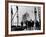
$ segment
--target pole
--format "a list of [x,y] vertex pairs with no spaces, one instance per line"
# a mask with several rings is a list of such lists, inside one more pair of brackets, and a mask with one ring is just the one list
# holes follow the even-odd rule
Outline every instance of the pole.
[[19,23],[19,21],[18,10],[18,6],[16,6],[17,12],[17,27]]
[[37,11],[35,6],[34,12],[35,16],[34,27],[34,31],[36,29],[36,25],[37,15]]
[[13,12],[12,5],[11,7],[11,25],[12,27],[12,22]]

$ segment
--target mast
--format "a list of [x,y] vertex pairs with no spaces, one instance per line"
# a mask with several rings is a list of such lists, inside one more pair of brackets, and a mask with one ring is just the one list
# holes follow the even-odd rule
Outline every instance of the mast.
[[12,5],[11,7],[11,25],[12,27],[12,22],[13,12]]
[[17,27],[19,23],[19,19],[18,10],[18,6],[16,6],[17,12],[16,10],[17,14]]
[[35,6],[34,11],[35,16],[34,25],[34,31],[36,29],[36,25],[37,15],[37,11]]

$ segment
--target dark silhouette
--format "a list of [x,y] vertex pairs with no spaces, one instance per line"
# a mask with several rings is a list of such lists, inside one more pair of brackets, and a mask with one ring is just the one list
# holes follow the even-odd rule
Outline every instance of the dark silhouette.
[[32,27],[34,27],[34,21],[32,21],[31,24]]
[[40,30],[40,25],[38,21],[36,21],[36,29],[39,30]]
[[23,22],[21,22],[21,26],[23,26]]
[[[24,22],[26,26],[25,25],[25,29],[29,28],[34,27],[34,21],[32,21],[32,22],[27,20]],[[23,27],[23,22],[21,22],[21,26]]]

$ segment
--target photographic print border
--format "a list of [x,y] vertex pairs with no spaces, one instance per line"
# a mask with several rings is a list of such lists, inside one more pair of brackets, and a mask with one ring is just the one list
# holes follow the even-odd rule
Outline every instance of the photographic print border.
[[[45,3],[43,2],[33,2],[21,1],[8,1],[6,0],[5,3],[5,36],[18,36],[27,35],[33,35],[44,34],[45,32]],[[39,33],[34,33],[22,34],[11,34],[9,35],[8,32],[8,3],[21,3],[32,4],[42,4],[43,6],[43,32]]]

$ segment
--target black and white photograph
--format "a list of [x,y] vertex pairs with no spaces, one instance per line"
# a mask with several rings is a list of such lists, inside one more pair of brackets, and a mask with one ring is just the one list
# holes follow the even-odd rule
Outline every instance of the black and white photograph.
[[43,20],[44,22],[43,17],[43,4],[33,4],[21,3],[17,3],[13,2],[15,3],[11,2],[13,3],[8,3],[8,33],[11,34],[22,34],[35,33],[42,33],[43,31]]
[[41,25],[40,22],[41,24],[40,13],[41,12],[40,7],[32,6],[21,6],[11,5],[11,31],[17,31],[30,30],[40,30],[41,29]]

